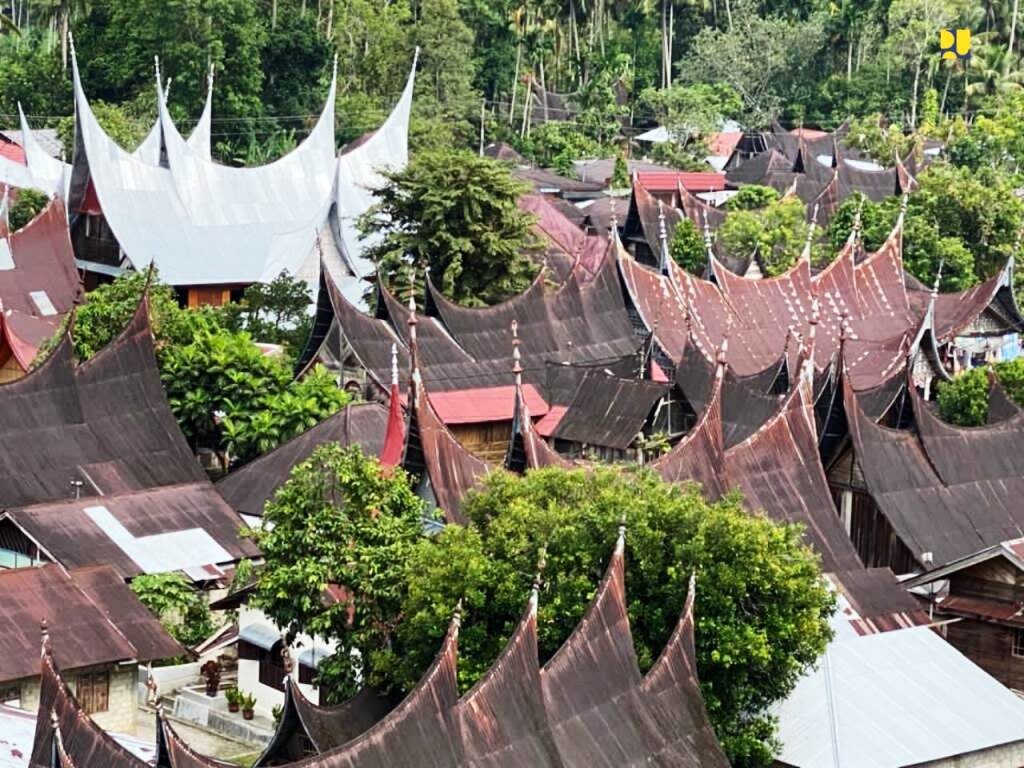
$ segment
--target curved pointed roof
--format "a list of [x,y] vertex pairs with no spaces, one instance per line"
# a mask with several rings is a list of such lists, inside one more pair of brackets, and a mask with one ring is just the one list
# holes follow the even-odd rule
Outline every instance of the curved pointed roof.
[[81,493],[87,496],[206,480],[169,409],[156,365],[148,319],[148,303],[143,299],[126,329],[91,360],[77,367],[73,365],[71,340],[67,333],[46,360],[21,379],[0,386],[0,503],[1,508],[69,498],[69,479],[82,480]]
[[362,688],[355,696],[340,704],[332,706],[315,705],[305,697],[291,675],[285,678],[285,698],[281,716],[278,720],[274,735],[252,767],[274,766],[303,755],[301,740],[304,736],[316,752],[321,754],[341,746],[363,734],[390,712],[396,702],[368,687]]
[[501,654],[488,671],[460,700],[458,709],[465,752],[464,765],[481,768],[495,766],[506,768],[558,768],[562,763],[548,720],[543,696],[538,656],[537,625],[537,595],[534,591],[524,614]]
[[725,375],[725,364],[720,362],[715,372],[711,392],[696,424],[669,452],[651,462],[649,466],[653,469],[667,482],[695,481],[700,483],[705,496],[714,499],[719,497],[727,490],[720,472],[724,462],[724,446],[722,416],[722,392]]
[[407,82],[399,99],[382,125],[368,137],[339,155],[336,162],[335,223],[339,233],[339,245],[344,259],[355,276],[362,278],[372,276],[376,266],[362,256],[365,250],[380,239],[379,233],[362,238],[356,222],[376,202],[373,190],[384,182],[383,172],[403,170],[408,161],[408,135],[418,53],[417,48]]
[[683,611],[662,653],[643,679],[642,686],[648,707],[658,724],[658,731],[667,736],[667,742],[660,752],[660,758],[672,765],[691,765],[703,768],[725,768],[729,765],[711,725],[698,680],[695,640],[695,578],[691,575]]

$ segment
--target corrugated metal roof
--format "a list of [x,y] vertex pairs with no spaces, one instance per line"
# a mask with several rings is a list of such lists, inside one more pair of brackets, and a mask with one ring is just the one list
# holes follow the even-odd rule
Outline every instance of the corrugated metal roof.
[[724,173],[708,172],[656,171],[638,171],[636,175],[641,185],[651,192],[665,192],[676,193],[680,183],[689,192],[699,192],[721,190],[725,189],[726,177]]
[[858,637],[847,621],[840,618],[833,621],[837,634],[817,668],[802,679],[787,699],[774,710],[779,719],[779,736],[783,746],[778,759],[800,768],[894,768],[948,758],[1024,740],[1024,702],[926,626]]
[[[503,421],[510,421],[513,416],[515,397],[515,385],[460,390],[432,392],[430,396],[430,402],[443,422],[448,425]],[[524,384],[523,394],[531,415],[542,416],[550,411],[548,404],[532,384]]]

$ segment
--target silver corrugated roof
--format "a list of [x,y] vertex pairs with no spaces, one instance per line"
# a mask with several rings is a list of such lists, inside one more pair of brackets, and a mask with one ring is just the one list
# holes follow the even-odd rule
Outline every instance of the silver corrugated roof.
[[797,768],[895,768],[951,757],[1024,740],[1024,702],[926,626],[858,637],[844,618],[835,619],[836,636],[815,670],[801,679],[792,694],[775,709],[783,748],[778,759]]

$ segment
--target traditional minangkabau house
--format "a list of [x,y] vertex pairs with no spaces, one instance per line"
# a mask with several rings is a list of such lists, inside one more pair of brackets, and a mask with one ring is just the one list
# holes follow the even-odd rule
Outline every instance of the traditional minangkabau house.
[[0,385],[0,433],[5,437],[0,453],[0,510],[77,497],[94,497],[173,485],[204,482],[206,477],[193,456],[169,408],[158,374],[148,316],[148,300],[144,299],[124,331],[86,363],[74,365],[70,332],[66,332],[46,359],[22,379]]
[[5,449],[0,452],[0,548],[6,565],[18,566],[53,561],[72,567],[109,563],[127,580],[141,573],[181,571],[197,582],[217,581],[226,566],[259,553],[252,542],[240,536],[242,520],[218,495],[189,449],[169,407],[159,378],[148,317],[148,299],[144,296],[125,330],[91,359],[77,366],[73,363],[70,331],[65,333],[47,359],[23,378],[0,386],[0,431],[6,436]]
[[[393,706],[366,692],[336,708],[317,707],[293,697],[279,723],[277,733],[257,766],[350,766],[375,765],[450,768],[479,765],[582,768],[597,765],[612,767],[655,763],[682,767],[725,768],[726,761],[709,722],[696,675],[693,581],[678,622],[660,657],[646,674],[641,674],[633,647],[626,604],[624,537],[620,534],[615,552],[587,612],[560,650],[542,668],[538,659],[537,610],[540,594],[535,587],[524,613],[498,660],[473,688],[460,697],[456,678],[459,617],[454,618],[435,661],[404,700]],[[187,748],[165,721],[161,723],[158,764],[164,768],[206,768],[217,764]],[[53,731],[37,733],[37,747],[53,743]],[[113,768],[136,764],[115,762]]]
[[16,232],[8,233],[5,207],[0,203],[0,221],[0,383],[19,378],[29,371],[40,347],[59,330],[61,324],[83,294],[69,238],[63,203],[55,197],[32,221]]
[[252,283],[272,281],[283,271],[315,288],[322,254],[336,269],[338,277],[353,296],[361,292],[373,267],[362,256],[364,245],[356,235],[354,220],[368,208],[382,169],[402,167],[407,159],[408,119],[411,106],[413,73],[391,115],[375,133],[336,158],[334,122],[335,82],[333,77],[322,112],[306,139],[285,157],[259,168],[237,168],[218,164],[183,138],[170,119],[159,81],[157,85],[162,165],[122,150],[99,125],[84,92],[77,63],[72,57],[76,106],[76,145],[68,201],[72,228],[91,227],[90,217],[102,212],[101,241],[82,258],[141,269],[154,262],[164,281],[177,288],[186,304],[223,304]]
[[0,587],[6,597],[0,604],[0,644],[5,649],[0,659],[0,702],[31,710],[39,708],[49,724],[46,670],[40,690],[38,627],[45,622],[56,644],[59,664],[67,671],[67,682],[75,687],[83,714],[93,717],[103,728],[133,733],[137,708],[137,664],[166,660],[184,654],[184,649],[169,635],[112,568],[105,566],[68,570],[53,564],[40,567],[0,571]]
[[807,205],[819,205],[820,223],[827,223],[840,204],[857,192],[876,202],[912,191],[917,184],[904,162],[898,161],[888,169],[865,160],[845,145],[846,126],[842,126],[833,134],[812,133],[804,130],[786,131],[779,126],[770,132],[744,136],[725,165],[725,176],[731,186],[755,184],[772,187],[781,193],[792,191]]

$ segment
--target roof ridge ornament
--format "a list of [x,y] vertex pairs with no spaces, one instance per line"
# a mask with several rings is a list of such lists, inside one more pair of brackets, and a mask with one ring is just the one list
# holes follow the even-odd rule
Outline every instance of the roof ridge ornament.
[[810,263],[811,259],[811,251],[812,243],[816,228],[819,209],[819,203],[816,202],[813,207],[809,224],[807,235],[804,246],[799,259]]
[[40,622],[41,652],[41,657],[46,657],[50,656],[52,652],[48,622],[46,618],[43,618]]
[[523,369],[521,364],[520,341],[518,337],[518,321],[514,318],[511,324],[513,368],[512,369],[515,379],[515,385],[518,393],[522,385],[522,377]]
[[397,344],[392,343],[391,348],[391,383],[393,387],[397,387],[399,383],[398,364],[398,357]]
[[669,248],[665,213],[663,200],[658,199],[658,214],[660,253],[659,254],[659,269],[663,274],[667,273],[668,269]]
[[609,240],[615,240],[618,233],[618,226],[617,201],[615,197],[610,197],[610,215]]
[[708,274],[713,276],[714,272],[713,263],[714,259],[713,254],[713,245],[707,213],[707,209],[702,209],[703,227],[703,237],[707,260],[708,260]]

